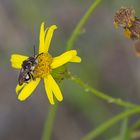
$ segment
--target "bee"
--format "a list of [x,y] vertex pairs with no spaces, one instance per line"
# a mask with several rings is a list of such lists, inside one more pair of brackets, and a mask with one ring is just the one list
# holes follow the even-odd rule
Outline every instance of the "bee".
[[34,56],[30,56],[30,57],[23,61],[21,70],[20,71],[19,77],[18,78],[18,82],[20,86],[24,83],[29,83],[31,79],[32,80],[36,80],[35,79],[33,75],[33,71],[35,67],[38,63],[37,58],[39,56],[35,56],[35,45],[34,48]]

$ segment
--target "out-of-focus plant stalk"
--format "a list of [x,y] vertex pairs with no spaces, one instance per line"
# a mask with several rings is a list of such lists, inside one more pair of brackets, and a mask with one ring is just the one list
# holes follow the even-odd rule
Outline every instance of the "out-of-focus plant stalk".
[[43,131],[42,140],[51,140],[51,136],[53,129],[54,124],[57,111],[58,107],[58,103],[54,104],[56,105],[50,105],[47,116],[45,123],[44,130]]
[[140,127],[140,119],[138,120],[132,125],[131,130],[132,131]]
[[82,19],[81,17],[81,19],[75,28],[70,37],[67,43],[67,50],[71,50],[72,49],[77,38],[82,28],[86,22],[92,14],[96,8],[100,3],[102,0],[95,0],[91,6],[89,8],[83,17]]
[[92,93],[99,98],[105,100],[109,103],[113,103],[118,105],[121,106],[129,108],[133,108],[137,107],[138,108],[139,107],[140,109],[140,105],[135,104],[125,101],[124,101],[121,99],[117,98],[117,99],[105,94],[106,93],[103,93],[93,88],[87,84],[82,81],[81,79],[76,76],[70,75],[70,79],[77,83],[78,84],[82,87],[83,87],[86,92],[91,92]]
[[82,140],[93,140],[98,136],[104,132],[109,128],[111,127],[120,121],[127,117],[129,117],[137,113],[140,113],[140,108],[135,108],[130,110],[129,110],[117,115],[117,116],[114,117],[110,119],[104,123],[102,124],[98,127],[93,130],[85,136]]

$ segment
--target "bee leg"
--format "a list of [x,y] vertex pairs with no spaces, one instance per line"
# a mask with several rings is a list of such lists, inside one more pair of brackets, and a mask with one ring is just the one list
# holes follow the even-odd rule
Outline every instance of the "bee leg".
[[30,73],[31,79],[35,80],[35,78],[32,73]]

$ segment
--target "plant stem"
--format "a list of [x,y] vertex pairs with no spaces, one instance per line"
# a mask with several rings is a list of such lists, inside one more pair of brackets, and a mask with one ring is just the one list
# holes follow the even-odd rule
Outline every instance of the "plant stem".
[[86,22],[92,14],[98,5],[100,4],[101,0],[95,0],[88,10],[87,11],[83,17],[82,19],[81,17],[81,19],[75,28],[70,37],[67,43],[67,50],[71,50],[72,49],[77,38],[82,28]]
[[42,138],[42,140],[51,140],[51,136],[53,129],[53,127],[56,115],[58,107],[58,106],[57,102],[56,104],[52,106],[51,104],[48,111],[47,119],[46,117],[46,119],[44,128]]
[[131,103],[126,101],[121,100],[123,99],[118,98],[114,98],[110,96],[105,94],[105,93],[99,91],[89,86],[88,84],[84,83],[81,79],[76,76],[70,75],[70,79],[77,83],[78,84],[82,87],[83,87],[86,92],[91,92],[92,93],[96,96],[102,99],[107,101],[109,103],[113,103],[118,105],[121,106],[129,108],[139,107],[140,109],[140,106],[136,104]]
[[132,125],[131,130],[132,131],[140,127],[140,120],[138,120]]
[[92,140],[97,137],[97,136],[101,134],[106,130],[112,126],[117,123],[121,120],[127,117],[132,116],[132,115],[140,112],[140,108],[134,108],[136,109],[132,109],[128,111],[122,112],[124,113],[119,114],[111,119],[110,119],[106,122],[100,125],[100,126],[93,130],[82,139],[83,140]]

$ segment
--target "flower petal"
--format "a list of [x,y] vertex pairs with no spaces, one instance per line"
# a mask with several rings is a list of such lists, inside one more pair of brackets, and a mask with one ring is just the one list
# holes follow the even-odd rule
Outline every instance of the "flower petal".
[[18,98],[20,101],[24,101],[25,99],[31,95],[31,94],[35,89],[39,83],[41,79],[39,78],[37,79],[32,81],[24,86],[18,96]]
[[25,83],[20,86],[19,83],[16,87],[16,92],[17,94],[21,91],[22,87],[23,89],[26,84],[27,83]]
[[72,50],[68,51],[57,57],[55,57],[54,56],[53,61],[51,65],[51,68],[54,69],[58,67],[63,65],[68,62],[74,57],[77,55],[77,51],[75,50]]
[[58,101],[62,101],[63,99],[63,97],[59,87],[51,75],[48,75],[47,79],[49,83],[51,89]]
[[55,104],[54,102],[53,95],[53,91],[52,93],[50,82],[49,83],[48,78],[44,78],[44,82],[46,93],[51,104]]
[[53,34],[54,30],[58,28],[57,27],[56,25],[53,25],[50,27],[49,28],[46,35],[45,39],[44,48],[44,53],[47,53],[50,45]]
[[69,61],[71,62],[80,63],[81,62],[81,58],[79,56],[75,56]]
[[[56,25],[52,25],[52,26],[47,29],[49,30],[46,29],[45,31],[45,29],[44,25],[45,27],[44,22],[42,22],[40,29],[40,41],[39,50],[39,54],[42,53],[47,53],[50,45],[54,30],[58,28],[57,27]],[[47,31],[47,35],[46,33]]]
[[45,51],[44,42],[45,35],[44,26],[44,22],[42,22],[40,29],[40,35],[39,42],[40,40],[39,49],[39,54],[44,52]]
[[15,68],[20,69],[24,60],[25,60],[29,57],[17,54],[13,54],[12,56],[11,54],[11,59],[10,59],[12,67]]

